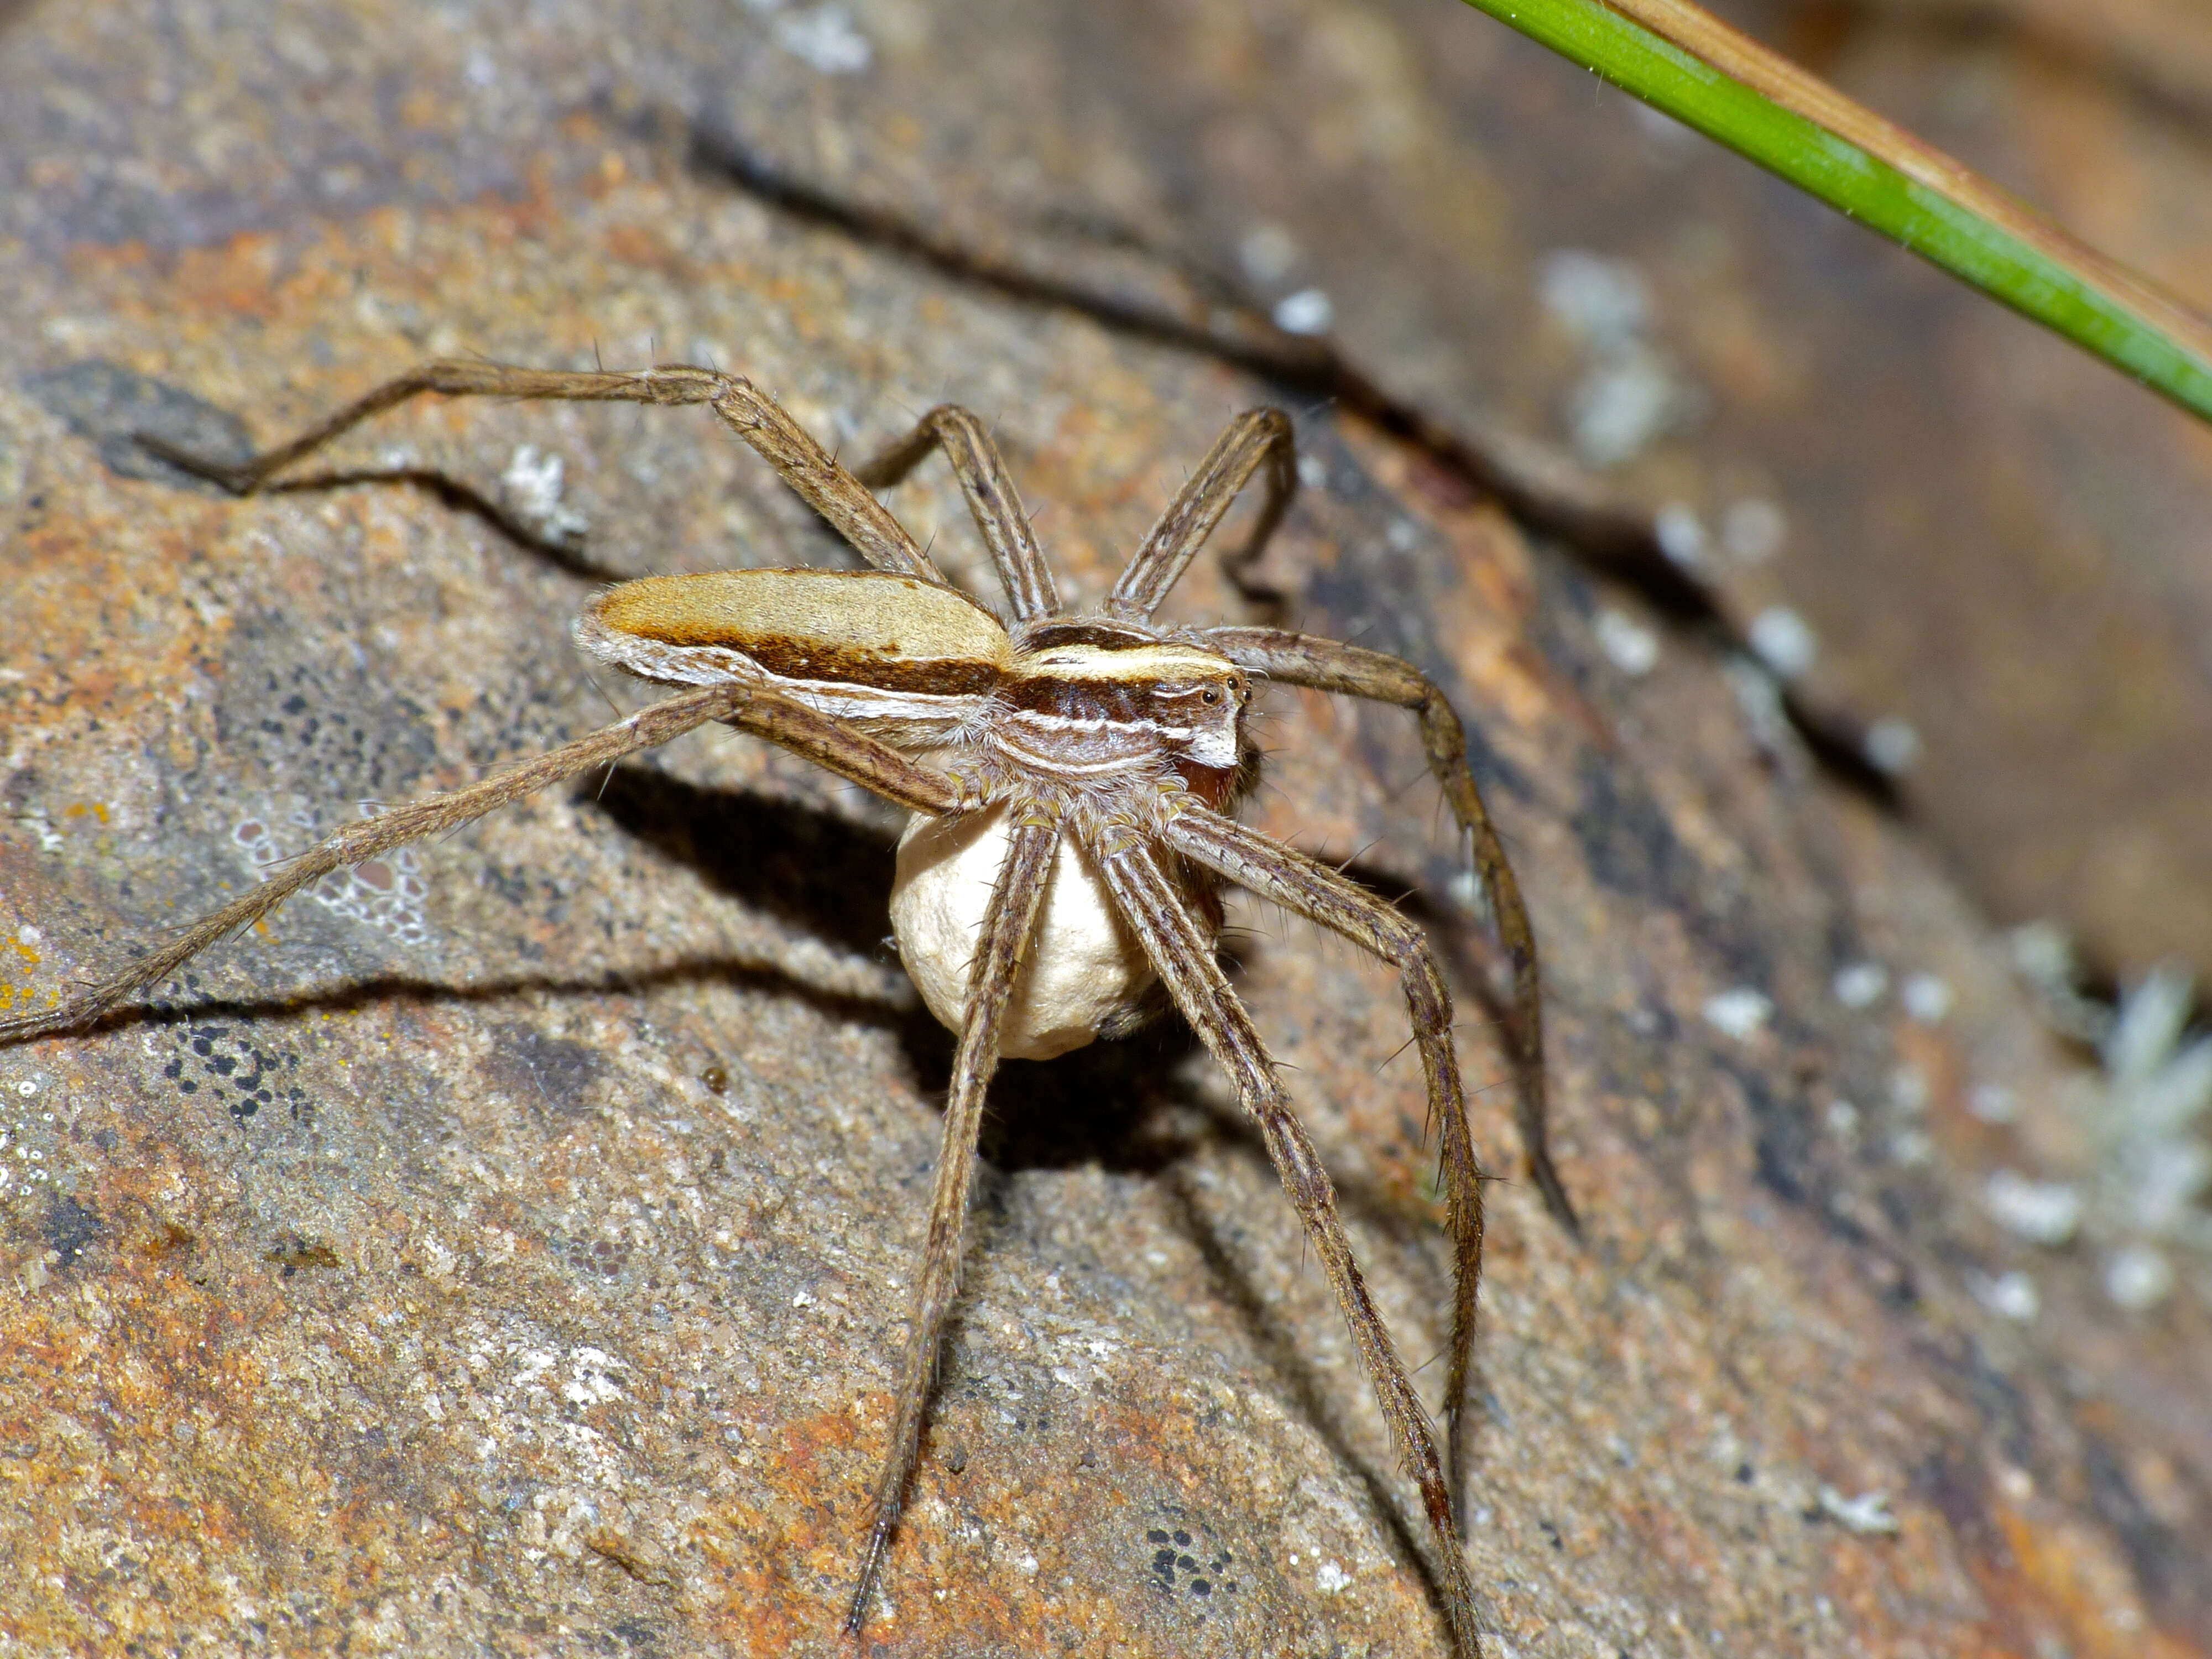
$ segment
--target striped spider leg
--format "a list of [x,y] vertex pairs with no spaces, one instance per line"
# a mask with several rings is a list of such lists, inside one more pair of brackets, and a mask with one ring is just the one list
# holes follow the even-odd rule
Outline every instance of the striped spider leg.
[[902,481],[933,449],[942,449],[952,467],[1008,597],[1014,621],[1022,622],[1058,614],[1061,608],[1056,584],[1004,463],[982,422],[973,413],[954,405],[939,405],[925,415],[908,437],[884,451],[854,473],[858,482],[871,489],[888,489]]
[[[421,393],[708,404],[863,555],[872,571],[755,570],[636,580],[599,594],[576,622],[578,642],[605,662],[679,692],[626,720],[485,781],[344,828],[142,962],[40,1015],[0,1024],[0,1042],[85,1026],[324,873],[456,825],[552,782],[717,720],[777,743],[909,810],[890,910],[901,957],[931,1010],[959,1036],[925,1249],[872,1526],[846,1625],[858,1632],[897,1526],[957,1285],[984,1095],[1000,1056],[1047,1058],[1143,1023],[1166,993],[1236,1082],[1328,1276],[1432,1528],[1455,1655],[1477,1654],[1473,1595],[1453,1513],[1481,1249],[1482,1197],[1442,976],[1422,930],[1361,887],[1230,816],[1258,781],[1259,758],[1244,724],[1255,674],[1395,703],[1419,715],[1431,763],[1467,832],[1516,979],[1508,1030],[1530,1164],[1557,1214],[1572,1219],[1546,1153],[1535,957],[1524,908],[1467,766],[1462,727],[1440,692],[1408,665],[1373,652],[1270,629],[1162,630],[1150,617],[1243,489],[1264,466],[1266,491],[1255,532],[1230,564],[1248,567],[1284,514],[1295,479],[1288,419],[1263,409],[1234,421],[1139,547],[1098,616],[1068,617],[1002,460],[975,416],[941,407],[855,477],[745,380],[682,365],[631,374],[544,372],[486,363],[439,362],[390,381],[292,441],[237,468],[182,460],[242,493],[254,490],[356,423]],[[1329,1182],[1216,954],[1224,879],[1309,916],[1398,967],[1443,1149],[1455,1258],[1448,1463],[1354,1261]],[[941,449],[965,494],[1011,605],[1009,624],[951,586],[863,483],[894,483]]]
[[[1553,1215],[1575,1234],[1580,1225],[1549,1154],[1539,963],[1534,937],[1518,884],[1468,765],[1463,726],[1443,691],[1418,670],[1399,658],[1343,642],[1269,628],[1219,627],[1202,630],[1205,643],[1267,679],[1403,707],[1417,715],[1429,766],[1472,844],[1479,878],[1510,964],[1513,991],[1503,1020],[1516,1086],[1516,1117],[1529,1171]],[[1150,617],[1261,465],[1269,466],[1260,520],[1243,548],[1225,553],[1222,561],[1234,581],[1257,560],[1282,517],[1296,481],[1291,424],[1279,410],[1258,408],[1234,420],[1130,561],[1106,605],[1114,615]]]
[[1467,759],[1464,728],[1442,690],[1411,665],[1396,657],[1343,642],[1271,628],[1214,628],[1202,631],[1205,641],[1242,665],[1277,683],[1310,687],[1405,708],[1417,716],[1429,766],[1472,845],[1478,875],[1511,971],[1511,995],[1498,1012],[1516,1088],[1516,1118],[1526,1166],[1548,1210],[1572,1234],[1579,1236],[1580,1224],[1549,1152],[1539,963],[1533,928],[1510,862],[1481,798]]
[[[1443,691],[1404,659],[1346,643],[1271,628],[1218,627],[1201,631],[1206,644],[1266,679],[1393,704],[1416,714],[1429,767],[1471,843],[1479,880],[1512,973],[1511,995],[1498,1011],[1516,1081],[1516,1122],[1528,1171],[1553,1216],[1577,1237],[1580,1224],[1549,1153],[1538,948],[1518,884],[1471,772],[1462,725]],[[1449,1207],[1457,1256],[1447,1402],[1451,1494],[1461,1500],[1471,1440],[1463,1408],[1473,1345],[1482,1243],[1482,1199],[1449,1030],[1450,1004],[1425,938],[1400,914],[1289,848],[1243,860],[1241,869],[1231,869],[1197,847],[1177,845],[1186,857],[1348,938],[1401,969],[1435,1117],[1441,1119]],[[1107,603],[1115,615],[1150,616],[1261,465],[1268,466],[1260,520],[1243,546],[1222,556],[1233,582],[1256,562],[1283,514],[1296,482],[1291,426],[1280,411],[1260,408],[1234,420],[1132,558]]]

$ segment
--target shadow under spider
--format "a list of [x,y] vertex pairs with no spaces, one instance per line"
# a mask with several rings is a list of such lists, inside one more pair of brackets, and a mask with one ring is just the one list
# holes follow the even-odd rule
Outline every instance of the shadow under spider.
[[569,574],[599,582],[626,581],[637,574],[600,562],[577,545],[543,535],[498,501],[465,481],[433,467],[405,466],[347,469],[289,477],[262,485],[254,494],[264,497],[292,495],[325,495],[353,488],[410,489],[428,495],[452,511],[475,518],[517,546]]
[[[597,803],[628,836],[696,870],[718,890],[793,927],[862,955],[882,956],[893,859],[893,839],[820,809],[765,796],[704,788],[645,767],[616,767]],[[479,975],[458,984],[401,972],[356,975],[325,988],[259,995],[212,995],[198,990],[196,975],[184,981],[188,988],[116,1009],[88,1028],[100,1031],[130,1024],[213,1018],[278,1018],[313,1011],[355,1011],[395,999],[422,1003],[489,1003],[522,994],[642,994],[665,986],[720,982],[793,996],[833,1018],[891,1026],[904,1035],[915,1026],[915,1006],[809,984],[770,963],[695,952],[672,960],[593,972],[519,972]],[[595,785],[586,785],[580,799],[591,805]]]
[[601,812],[631,840],[691,869],[715,891],[848,951],[889,961],[887,906],[895,870],[895,836],[805,801],[693,782],[650,765],[623,763],[612,768],[601,788],[598,774],[585,781],[578,801]]
[[259,996],[210,994],[198,990],[198,975],[185,981],[188,989],[117,1008],[83,1030],[102,1033],[132,1026],[193,1024],[218,1019],[253,1022],[294,1018],[310,1012],[354,1012],[399,1002],[423,1005],[493,1003],[520,996],[641,995],[664,987],[719,983],[790,996],[810,1005],[830,1018],[884,1024],[903,1023],[906,1011],[869,998],[832,991],[794,979],[772,967],[721,957],[692,956],[641,968],[576,975],[532,973],[475,977],[459,984],[410,975],[387,974],[349,977],[333,988]]
[[[895,837],[811,804],[696,784],[647,766],[617,766],[597,805],[626,835],[692,869],[720,893],[853,952],[890,961],[888,902],[895,873]],[[1164,1018],[1121,1041],[1101,1042],[1051,1062],[1006,1061],[994,1084],[980,1149],[990,1170],[1003,1173],[1090,1164],[1121,1173],[1156,1172],[1188,1148],[1158,1132],[1159,1106],[1181,1091],[1176,1075],[1199,1049],[1195,1037],[1180,1018]],[[896,1029],[919,1089],[940,1098],[949,1088],[956,1041],[917,1000]]]
[[[887,937],[896,843],[892,835],[810,803],[696,783],[653,767],[628,763],[615,768],[602,793],[580,792],[629,836],[692,870],[720,894],[853,953],[895,961]],[[1241,1115],[1204,1100],[1190,1087],[1186,1070],[1202,1051],[1187,1024],[1171,1012],[1126,1037],[1094,1043],[1053,1061],[1006,1060],[994,1082],[980,1147],[988,1165],[1002,1174],[1097,1165],[1112,1173],[1148,1174],[1167,1170],[1206,1142],[1231,1142],[1272,1174],[1273,1167],[1259,1135]],[[949,1087],[956,1040],[917,1001],[905,1012],[846,997],[874,1022],[893,1022],[920,1091],[940,1098]],[[1391,1194],[1337,1176],[1341,1201],[1401,1250],[1416,1249],[1434,1226]],[[1447,935],[1468,931],[1402,892],[1402,878],[1352,866],[1346,872]],[[826,994],[787,981],[797,994],[829,1006]],[[659,982],[662,969],[617,981]]]
[[[1312,1334],[1259,1285],[1217,1217],[1206,1210],[1193,1159],[1209,1145],[1247,1161],[1267,1188],[1277,1188],[1279,1179],[1257,1130],[1232,1107],[1205,1098],[1191,1087],[1188,1062],[1202,1052],[1186,1024],[1173,1017],[1134,1035],[1048,1062],[1009,1062],[994,1083],[993,1109],[985,1121],[967,1249],[970,1263],[991,1252],[999,1234],[1016,1228],[1010,1201],[1017,1172],[1086,1164],[1153,1178],[1168,1200],[1168,1221],[1195,1249],[1212,1285],[1249,1337],[1261,1368],[1273,1377],[1290,1408],[1320,1439],[1331,1462],[1352,1473],[1402,1564],[1421,1580],[1434,1601],[1443,1591],[1392,1484],[1392,1465],[1362,1452],[1347,1430],[1346,1397],[1308,1358]],[[1388,1196],[1333,1174],[1342,1207],[1387,1238],[1401,1268],[1437,1285],[1436,1305],[1447,1306],[1450,1268],[1444,1253],[1423,1247],[1443,1243],[1440,1226],[1419,1220]],[[948,1356],[967,1340],[972,1291],[963,1282],[945,1332]],[[1468,1410],[1480,1413],[1486,1389],[1479,1362],[1469,1376]],[[951,1055],[948,1042],[933,1086],[943,1089]]]
[[[1192,1161],[1206,1146],[1218,1146],[1249,1162],[1267,1188],[1278,1187],[1279,1179],[1257,1130],[1233,1108],[1206,1099],[1191,1086],[1190,1063],[1203,1052],[1188,1025],[1172,1014],[1125,1038],[1101,1042],[1054,1061],[1007,1061],[995,1078],[982,1133],[967,1250],[971,1262],[992,1251],[997,1236],[1013,1226],[1010,1201],[1017,1172],[1086,1165],[1153,1178],[1168,1198],[1169,1223],[1188,1240],[1292,1410],[1319,1437],[1332,1461],[1355,1475],[1401,1561],[1421,1580],[1432,1602],[1443,1592],[1390,1483],[1390,1468],[1358,1450],[1345,1427],[1345,1402],[1306,1357],[1310,1335],[1261,1289],[1203,1205]],[[1445,1305],[1449,1266],[1422,1247],[1423,1224],[1386,1195],[1333,1175],[1343,1209],[1382,1233],[1417,1277],[1438,1279],[1437,1306]],[[948,1356],[965,1340],[972,1305],[970,1287],[963,1282],[945,1332]],[[924,1085],[940,1094],[949,1083],[952,1044],[945,1038],[932,1045]],[[1470,1410],[1484,1392],[1479,1368],[1470,1376]],[[1425,1230],[1441,1242],[1441,1230],[1431,1223]]]

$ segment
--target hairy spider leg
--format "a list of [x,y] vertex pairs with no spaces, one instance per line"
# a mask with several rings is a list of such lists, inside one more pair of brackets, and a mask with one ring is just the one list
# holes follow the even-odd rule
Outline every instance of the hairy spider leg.
[[1440,1127],[1455,1260],[1453,1311],[1445,1407],[1448,1428],[1447,1469],[1451,1504],[1461,1510],[1473,1436],[1464,1428],[1484,1241],[1483,1174],[1475,1154],[1462,1075],[1451,1037],[1452,1005],[1435,952],[1420,926],[1338,872],[1280,842],[1203,808],[1194,807],[1171,818],[1165,830],[1168,844],[1186,858],[1245,889],[1335,932],[1397,969],[1423,1066],[1429,1099]]
[[872,489],[890,489],[903,480],[933,449],[941,449],[957,477],[1005,589],[1015,622],[1036,620],[1060,614],[1061,606],[1057,586],[1006,465],[983,422],[969,410],[948,404],[929,410],[910,433],[853,472],[858,483]]
[[1479,878],[1511,971],[1511,997],[1497,1012],[1516,1079],[1517,1125],[1529,1174],[1553,1217],[1578,1237],[1580,1224],[1550,1155],[1539,960],[1535,939],[1518,884],[1468,765],[1464,731],[1457,714],[1440,689],[1413,666],[1394,656],[1335,641],[1273,629],[1218,628],[1203,630],[1204,641],[1243,666],[1277,682],[1393,704],[1416,714],[1428,764],[1470,842]]
[[1149,619],[1261,464],[1267,464],[1266,491],[1260,516],[1243,548],[1224,558],[1234,581],[1259,558],[1285,514],[1297,483],[1293,430],[1288,416],[1279,410],[1259,407],[1234,418],[1133,554],[1104,605],[1109,615]]
[[[1464,727],[1442,690],[1411,665],[1385,653],[1277,629],[1218,628],[1203,631],[1203,641],[1242,665],[1271,679],[1406,707],[1418,719],[1428,763],[1470,843],[1479,879],[1511,971],[1511,994],[1493,1009],[1515,1076],[1516,1124],[1530,1176],[1554,1218],[1578,1237],[1579,1223],[1550,1154],[1538,953],[1523,898],[1467,760]],[[1267,464],[1268,491],[1259,524],[1243,548],[1224,556],[1233,580],[1256,561],[1284,514],[1296,477],[1291,425],[1279,411],[1257,409],[1234,420],[1131,558],[1108,601],[1109,611],[1146,617],[1162,601],[1255,472]],[[1461,1496],[1471,1445],[1463,1394],[1471,1367],[1482,1242],[1482,1175],[1468,1143],[1463,1158],[1449,1145],[1451,1109],[1430,1073],[1431,1108],[1445,1119],[1447,1202],[1458,1255],[1448,1412],[1451,1430],[1452,1489]]]
[[464,824],[555,782],[666,742],[701,725],[720,720],[776,743],[910,810],[941,814],[971,810],[981,802],[969,787],[906,755],[772,691],[734,684],[705,687],[663,700],[619,722],[457,791],[429,796],[335,830],[275,870],[259,886],[185,928],[168,945],[127,969],[94,983],[47,1012],[0,1021],[0,1044],[87,1027],[134,993],[160,982],[210,945],[255,923],[297,890],[325,875]]
[[501,397],[524,400],[619,401],[661,405],[707,404],[874,567],[951,585],[868,487],[889,488],[903,479],[933,448],[942,448],[957,477],[1018,621],[1057,614],[1060,607],[1056,586],[1004,462],[981,421],[964,409],[947,404],[931,410],[910,434],[854,472],[845,468],[775,403],[745,378],[694,366],[668,363],[640,372],[539,370],[483,362],[447,359],[420,366],[373,389],[295,438],[242,464],[221,465],[179,450],[148,434],[139,441],[167,459],[241,495],[252,493],[362,422],[421,395]]
[[1333,1182],[1297,1120],[1249,1015],[1217,961],[1212,940],[1200,928],[1149,849],[1133,842],[1120,848],[1097,847],[1101,872],[1182,1012],[1230,1078],[1261,1133],[1309,1239],[1324,1267],[1398,1447],[1419,1486],[1429,1524],[1439,1552],[1445,1608],[1455,1655],[1473,1659],[1479,1654],[1472,1585],[1455,1518],[1452,1499],[1426,1413],[1366,1286],[1338,1213]]
[[[1529,1171],[1553,1217],[1578,1237],[1580,1224],[1549,1153],[1539,959],[1526,905],[1466,758],[1464,726],[1440,689],[1403,659],[1348,644],[1273,628],[1214,628],[1202,632],[1205,641],[1243,665],[1279,681],[1405,707],[1419,719],[1428,763],[1472,844],[1477,872],[1512,972],[1511,999],[1498,1011],[1516,1078],[1517,1126]],[[1279,410],[1259,408],[1234,420],[1133,555],[1106,604],[1109,612],[1141,618],[1156,610],[1257,469],[1266,463],[1267,495],[1254,531],[1243,547],[1222,557],[1233,583],[1256,562],[1284,516],[1296,483],[1294,438],[1289,418]]]
[[985,1094],[998,1064],[1000,1025],[1036,927],[1060,831],[1049,817],[1036,812],[1015,827],[988,908],[971,975],[968,1009],[956,1054],[933,1189],[924,1262],[901,1370],[893,1431],[876,1496],[868,1544],[845,1621],[848,1632],[859,1632],[903,1505],[904,1494],[918,1458],[921,1431],[930,1398],[946,1320],[957,1290]]
[[296,437],[240,465],[216,464],[141,438],[167,459],[240,495],[252,494],[290,467],[363,422],[421,395],[500,397],[520,400],[627,402],[656,405],[708,405],[873,567],[950,586],[896,519],[787,412],[744,378],[689,365],[664,365],[638,372],[538,370],[486,362],[446,360],[427,363],[380,385]]

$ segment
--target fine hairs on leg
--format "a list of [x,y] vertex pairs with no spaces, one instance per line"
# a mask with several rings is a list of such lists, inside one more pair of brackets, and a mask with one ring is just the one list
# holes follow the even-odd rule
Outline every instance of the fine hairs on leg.
[[[538,789],[715,721],[766,738],[912,813],[891,911],[902,959],[957,1042],[925,1249],[901,1359],[893,1424],[867,1522],[845,1628],[860,1632],[896,1538],[957,1286],[984,1097],[1001,1056],[1046,1057],[1138,1026],[1166,997],[1233,1082],[1328,1279],[1427,1518],[1452,1653],[1475,1659],[1477,1607],[1456,1521],[1471,1439],[1466,1412],[1482,1256],[1485,1200],[1442,970],[1421,927],[1337,871],[1235,821],[1261,770],[1246,720],[1256,683],[1267,679],[1404,708],[1417,719],[1430,767],[1468,840],[1511,979],[1500,1018],[1528,1170],[1554,1216],[1571,1231],[1577,1223],[1548,1151],[1539,959],[1525,904],[1468,763],[1462,725],[1441,689],[1412,665],[1375,651],[1273,628],[1164,629],[1152,616],[1249,483],[1264,486],[1253,532],[1225,562],[1247,570],[1287,512],[1297,481],[1291,424],[1279,410],[1254,409],[1232,422],[1156,522],[1097,612],[1068,611],[997,447],[975,415],[943,405],[868,464],[849,471],[748,380],[684,364],[634,373],[542,371],[477,362],[435,362],[399,376],[252,462],[223,467],[143,441],[241,495],[250,495],[359,423],[423,394],[706,405],[863,556],[869,570],[747,570],[627,581],[591,599],[575,625],[586,652],[673,693],[634,716],[470,785],[345,825],[167,945],[45,1011],[0,1021],[0,1044],[82,1030],[102,1020],[321,876],[459,826]],[[1224,883],[1249,890],[1338,933],[1397,970],[1438,1133],[1455,1276],[1444,1394],[1448,1455],[1375,1305],[1344,1230],[1333,1184],[1217,954]],[[876,495],[938,453],[951,468],[981,534],[1006,601],[1003,617],[951,586]]]

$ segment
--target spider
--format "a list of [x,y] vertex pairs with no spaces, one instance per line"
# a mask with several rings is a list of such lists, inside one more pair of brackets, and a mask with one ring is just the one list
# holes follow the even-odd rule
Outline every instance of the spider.
[[[288,443],[233,467],[141,442],[243,495],[362,422],[421,394],[708,405],[862,556],[871,570],[767,569],[642,578],[601,592],[574,623],[581,647],[630,675],[679,690],[627,719],[477,782],[346,825],[136,963],[41,1013],[0,1022],[0,1043],[85,1028],[319,878],[468,822],[545,787],[717,720],[775,743],[909,811],[890,908],[900,956],[933,1012],[957,1036],[925,1254],[900,1371],[896,1413],[845,1628],[860,1631],[912,1476],[958,1268],[986,1089],[1001,1056],[1046,1058],[1133,1028],[1172,1003],[1235,1084],[1327,1274],[1426,1513],[1456,1659],[1478,1653],[1474,1598],[1455,1521],[1483,1234],[1483,1199],[1442,972],[1422,927],[1335,870],[1235,820],[1261,771],[1246,714],[1261,678],[1394,704],[1416,715],[1430,767],[1468,839],[1513,984],[1500,1015],[1528,1171],[1563,1224],[1575,1219],[1547,1154],[1536,948],[1523,903],[1468,764],[1462,726],[1439,689],[1407,662],[1352,645],[1265,627],[1162,628],[1152,616],[1255,472],[1266,489],[1255,531],[1230,568],[1247,568],[1284,516],[1296,479],[1291,423],[1279,410],[1255,409],[1235,419],[1146,537],[1095,614],[1068,613],[995,444],[972,413],[940,406],[872,463],[848,471],[746,379],[679,364],[636,373],[542,371],[480,362],[435,362],[389,381]],[[1217,953],[1228,882],[1341,934],[1398,969],[1441,1147],[1455,1272],[1447,1391],[1448,1458],[1352,1257],[1330,1181]],[[1008,600],[1005,621],[951,584],[874,495],[941,450],[961,485]]]

